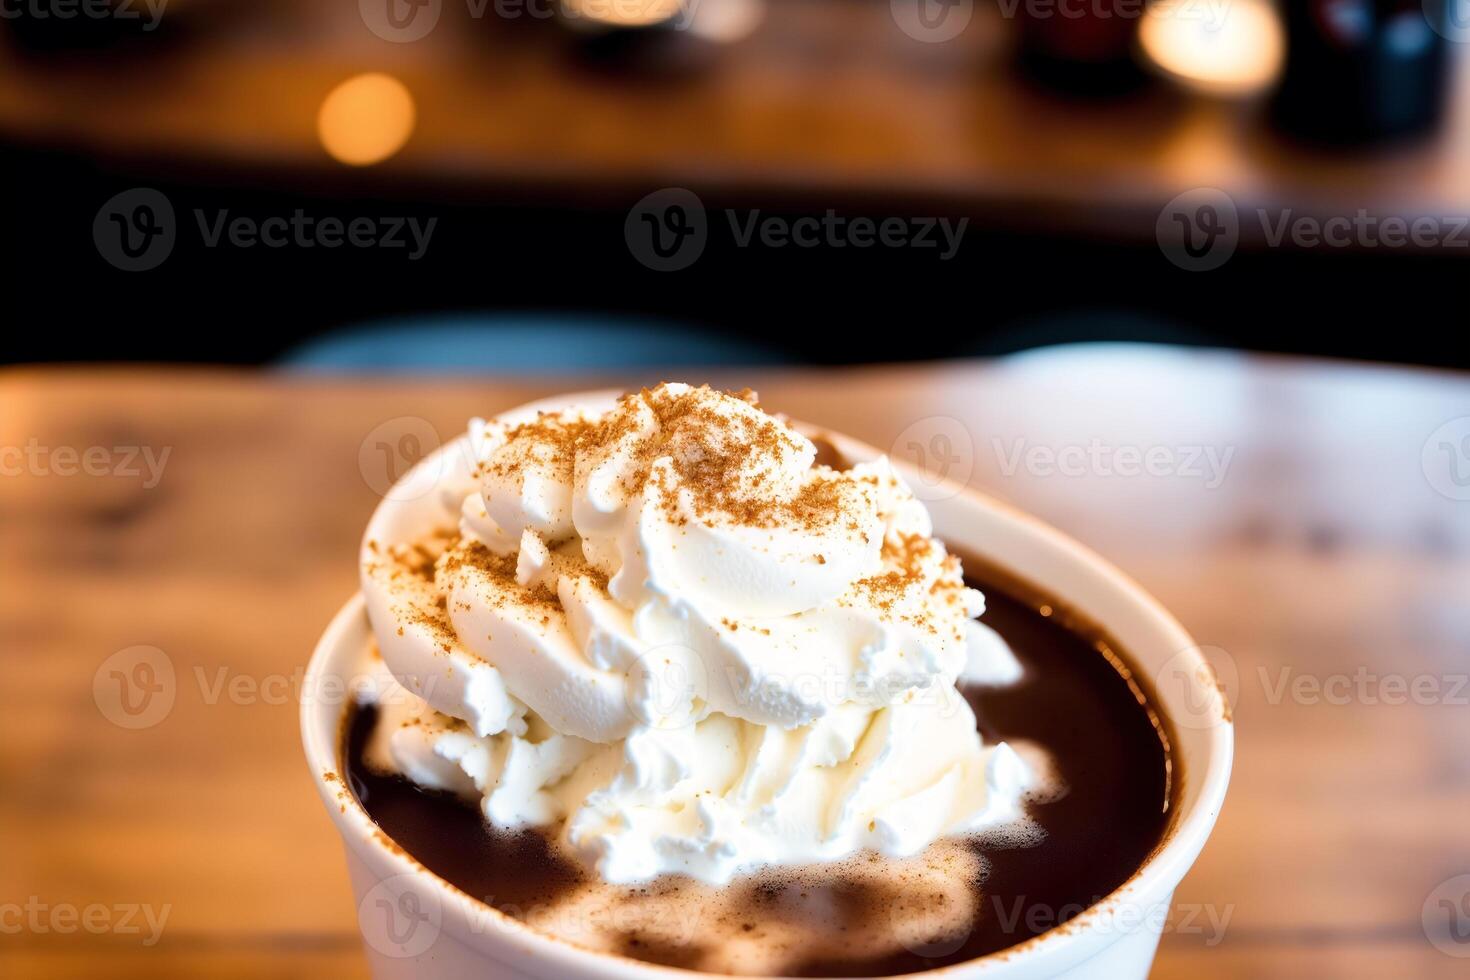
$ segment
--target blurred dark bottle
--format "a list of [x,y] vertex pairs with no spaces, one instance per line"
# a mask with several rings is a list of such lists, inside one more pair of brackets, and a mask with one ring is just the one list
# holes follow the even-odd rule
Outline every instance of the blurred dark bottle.
[[1077,94],[1106,94],[1135,87],[1150,78],[1135,62],[1133,50],[1139,22],[1145,7],[1145,0],[1001,0],[1002,11],[1013,9],[1019,24],[1020,59],[1025,71],[1051,86]]
[[145,39],[156,50],[160,38],[174,39],[176,23],[193,21],[196,7],[207,5],[194,0],[30,0],[0,0],[0,28],[9,32],[17,53],[42,55],[77,53],[91,55]]
[[1457,17],[1470,14],[1467,0],[1282,0],[1287,39],[1286,65],[1273,101],[1277,123],[1292,134],[1313,141],[1337,144],[1361,144],[1426,132],[1437,126],[1444,108],[1450,33]]
[[585,64],[612,70],[629,77],[676,76],[709,68],[724,49],[743,40],[759,26],[765,14],[765,0],[559,0],[562,24],[580,38],[577,53]]

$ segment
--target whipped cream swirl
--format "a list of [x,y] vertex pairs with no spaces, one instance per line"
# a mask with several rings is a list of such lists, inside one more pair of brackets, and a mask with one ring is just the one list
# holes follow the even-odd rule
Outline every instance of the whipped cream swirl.
[[624,397],[606,411],[567,409],[520,422],[474,420],[469,429],[472,474],[420,506],[444,509],[438,530],[411,540],[365,540],[361,578],[385,673],[369,762],[420,784],[475,799],[496,828],[545,827],[610,883],[633,883],[676,872],[717,884],[757,867],[838,860],[868,848],[896,858],[915,854],[937,839],[1016,821],[1034,774],[1007,745],[985,746],[956,681],[1012,682],[1020,671],[1004,642],[977,621],[984,597],[964,584],[959,561],[933,539],[929,516],[885,458],[840,470],[817,464],[814,443],[743,396],[669,383]]

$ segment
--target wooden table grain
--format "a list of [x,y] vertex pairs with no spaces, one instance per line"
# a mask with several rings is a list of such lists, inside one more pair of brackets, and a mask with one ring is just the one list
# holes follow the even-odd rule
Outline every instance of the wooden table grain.
[[[1031,511],[1106,554],[1163,600],[1233,673],[1239,752],[1230,797],[1213,839],[1176,896],[1176,914],[1154,969],[1155,977],[1464,977],[1470,914],[1456,920],[1456,876],[1470,873],[1470,529],[1469,378],[1432,372],[1133,348],[1077,348],[984,363],[836,371],[727,374],[711,381],[758,387],[767,405],[909,455],[938,448],[951,473]],[[340,849],[299,754],[295,684],[320,629],[355,586],[354,547],[396,448],[414,452],[404,433],[450,438],[468,418],[591,381],[340,382],[204,370],[17,369],[0,376],[0,974],[7,977],[366,976]],[[109,657],[138,645],[160,649],[175,671],[171,710],[146,728],[115,725],[93,691]],[[1134,457],[1154,460],[1151,472],[1132,474]]]

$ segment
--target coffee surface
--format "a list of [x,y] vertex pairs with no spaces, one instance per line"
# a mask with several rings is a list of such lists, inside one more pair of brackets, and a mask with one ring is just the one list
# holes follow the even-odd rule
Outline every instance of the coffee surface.
[[[466,893],[531,924],[575,940],[579,928],[560,928],[566,922],[621,923],[612,938],[596,945],[624,955],[665,965],[734,972],[776,972],[792,976],[865,976],[910,973],[967,960],[1013,946],[1070,920],[1127,881],[1159,844],[1169,825],[1180,774],[1171,756],[1168,729],[1150,709],[1154,698],[1128,668],[1126,654],[1093,628],[1014,584],[986,575],[969,581],[986,595],[985,622],[1005,637],[1026,673],[1009,687],[964,689],[986,742],[1040,747],[1049,756],[1059,788],[1028,805],[1033,827],[934,844],[923,856],[899,862],[864,854],[834,865],[762,871],[720,889],[673,877],[639,888],[612,888],[563,855],[539,832],[505,833],[488,829],[478,809],[455,798],[422,792],[400,777],[377,775],[362,764],[362,751],[375,720],[374,708],[360,708],[351,720],[344,755],[350,786],[382,830],[423,865]],[[669,908],[689,911],[689,929],[668,929]],[[641,926],[640,908],[654,927]],[[741,957],[746,946],[760,956]]]

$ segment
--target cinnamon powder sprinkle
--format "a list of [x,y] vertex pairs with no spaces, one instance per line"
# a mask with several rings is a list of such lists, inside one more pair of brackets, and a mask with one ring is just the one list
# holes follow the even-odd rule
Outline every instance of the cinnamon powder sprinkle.
[[[932,553],[936,543],[923,535],[898,533],[885,539],[881,553],[886,565],[897,565],[885,572],[859,580],[853,587],[854,591],[875,607],[890,615],[896,614],[898,605],[910,597],[911,591],[925,582],[924,560]],[[943,565],[946,571],[956,574],[939,578],[928,588],[931,595],[948,589],[947,603],[959,603],[963,582],[957,577],[958,559],[946,554]],[[903,620],[937,633],[936,626],[926,618],[904,615]]]
[[[851,474],[819,463],[802,471],[795,482],[778,485],[778,475],[802,456],[805,442],[783,419],[712,405],[709,386],[674,392],[663,386],[625,395],[614,409],[593,420],[545,413],[507,430],[502,450],[478,470],[511,476],[528,466],[574,469],[579,454],[631,454],[632,464],[620,475],[623,488],[629,495],[645,490],[675,524],[687,523],[688,506],[698,520],[762,529],[784,528],[829,533],[839,529],[854,537],[865,534],[862,523],[851,515],[872,509],[880,485],[873,474],[854,479]],[[482,543],[460,540],[456,529],[443,529],[425,543],[383,547],[373,540],[368,547],[393,579],[412,578],[412,585],[434,587],[436,571],[452,576],[468,566],[491,582],[485,599],[500,608],[510,603],[539,614],[543,625],[562,610],[558,595],[544,584],[519,585],[516,555],[497,555]],[[890,613],[925,578],[924,561],[934,543],[920,535],[896,535],[883,543],[883,557],[889,570],[854,583],[853,589],[878,608]],[[442,597],[438,603],[414,602],[411,618],[427,627],[447,652],[456,640]],[[957,562],[949,555],[945,574],[929,588],[934,596],[949,588],[948,602],[961,601]],[[607,579],[580,559],[552,552],[553,561],[573,575],[588,575],[605,591]],[[755,394],[748,389],[724,394],[759,409]],[[665,482],[653,463],[667,459],[678,479]],[[817,552],[810,560],[825,566],[827,557]],[[650,413],[657,426],[647,427]]]
[[[522,586],[516,580],[516,555],[497,555],[481,543],[473,542],[454,550],[445,557],[444,571],[452,576],[467,566],[482,574],[496,586],[495,591],[483,597],[498,609],[512,603],[549,612],[562,612],[562,606],[556,593],[544,585]],[[549,618],[544,618],[542,623],[549,622]]]
[[[754,528],[794,527],[812,531],[833,526],[851,500],[854,484],[826,467],[812,470],[793,496],[783,497],[772,479],[775,470],[788,464],[803,451],[802,440],[787,424],[770,416],[724,413],[708,404],[711,389],[704,386],[681,393],[646,389],[625,397],[621,405],[584,433],[586,448],[612,448],[633,440],[634,465],[624,480],[624,491],[634,493],[650,481],[669,517],[679,523],[679,489],[687,493],[697,516],[703,520],[721,516],[738,525]],[[658,422],[658,435],[638,440],[637,412],[629,410],[628,399],[639,399]],[[679,478],[677,489],[650,475],[655,459],[668,458]],[[725,394],[757,407],[753,393],[747,391]]]
[[481,463],[481,472],[490,472],[510,477],[527,465],[538,464],[569,471],[573,466],[578,447],[585,443],[588,433],[596,423],[586,419],[562,417],[552,413],[540,412],[535,420],[517,425],[508,431],[506,445],[514,447],[514,451],[505,458],[497,458],[494,462]]

